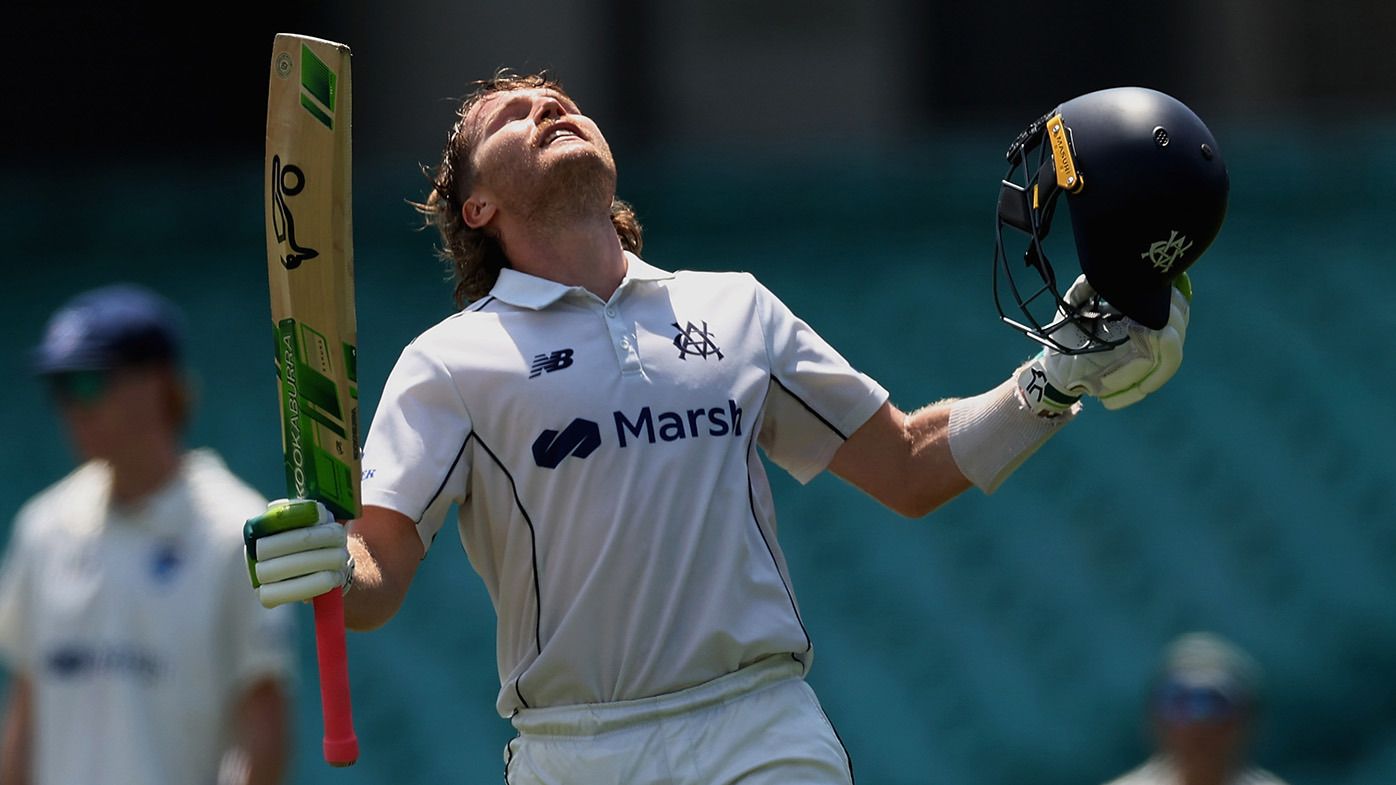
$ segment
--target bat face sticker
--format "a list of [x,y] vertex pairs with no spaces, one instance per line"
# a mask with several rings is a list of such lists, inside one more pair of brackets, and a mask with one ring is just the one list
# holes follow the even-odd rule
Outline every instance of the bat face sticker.
[[294,217],[286,198],[299,194],[305,187],[305,175],[299,167],[289,164],[282,166],[279,155],[274,155],[272,162],[272,196],[274,204],[272,215],[273,227],[277,242],[289,251],[281,254],[281,265],[288,270],[296,269],[303,262],[316,257],[320,254],[315,249],[298,245],[295,236]]

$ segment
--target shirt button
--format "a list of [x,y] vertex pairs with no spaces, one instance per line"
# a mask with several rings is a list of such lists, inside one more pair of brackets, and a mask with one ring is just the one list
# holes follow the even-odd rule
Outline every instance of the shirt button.
[[605,314],[609,317],[615,317],[617,313],[616,309],[613,307],[607,307],[605,310]]

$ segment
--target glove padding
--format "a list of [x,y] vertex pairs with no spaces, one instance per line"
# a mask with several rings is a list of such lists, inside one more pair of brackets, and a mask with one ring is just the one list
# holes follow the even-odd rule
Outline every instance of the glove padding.
[[[1020,390],[1032,408],[1042,414],[1050,415],[1066,409],[1081,395],[1097,397],[1107,409],[1114,410],[1134,404],[1161,387],[1174,375],[1181,364],[1190,308],[1191,284],[1184,273],[1173,286],[1168,323],[1161,330],[1153,330],[1117,313],[1106,313],[1097,325],[1099,337],[1109,340],[1127,338],[1120,345],[1104,351],[1070,355],[1048,348],[1020,372]],[[1066,302],[1077,307],[1084,307],[1096,294],[1084,277],[1080,275],[1065,295]],[[1074,323],[1067,323],[1052,336],[1066,347],[1085,346],[1089,338]]]
[[312,500],[282,500],[272,501],[265,512],[248,520],[244,528],[244,541],[250,579],[262,605],[269,608],[295,601],[304,601],[341,587],[346,591],[352,579],[353,561],[348,551],[346,530],[322,503]]

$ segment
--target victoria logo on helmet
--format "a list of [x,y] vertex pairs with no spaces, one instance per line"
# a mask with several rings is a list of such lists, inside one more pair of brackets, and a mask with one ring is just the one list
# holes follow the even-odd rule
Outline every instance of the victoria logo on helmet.
[[1169,238],[1153,242],[1145,252],[1141,254],[1141,258],[1149,260],[1155,270],[1167,274],[1186,251],[1191,248],[1192,244],[1185,235],[1181,235],[1175,230],[1171,230]]

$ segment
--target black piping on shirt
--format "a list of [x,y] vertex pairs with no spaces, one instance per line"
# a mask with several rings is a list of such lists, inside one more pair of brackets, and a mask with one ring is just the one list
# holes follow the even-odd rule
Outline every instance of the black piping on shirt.
[[[473,430],[468,440],[473,437],[505,475],[509,481],[515,502],[528,527],[530,539],[536,614],[535,619],[535,644],[537,653],[541,655],[541,597],[535,529],[530,517],[521,501],[514,478],[496,454],[483,441]],[[526,709],[531,706],[521,694],[517,678],[514,685],[517,697]]]
[[[541,617],[541,595],[539,585],[536,550],[536,540],[531,520],[519,499],[513,477],[490,448],[473,431],[466,438],[442,481],[417,520],[418,524],[441,494],[454,471],[471,439],[475,439],[501,469],[509,480],[516,502],[529,528],[532,554],[533,581],[535,593],[535,604],[539,611],[538,616]],[[535,618],[535,639],[537,650],[541,655],[541,638],[539,620]],[[527,709],[529,705],[521,694],[516,680],[514,687],[520,701]]]
[[834,426],[829,420],[824,417],[799,396],[792,391],[772,373],[771,378],[783,390],[803,406],[809,412],[843,440],[847,440],[848,436]]
[[424,507],[422,513],[418,517],[416,523],[420,524],[421,520],[431,508],[441,494],[459,462],[471,437],[467,436],[452,463],[438,487]]
[[856,779],[854,773],[850,754],[836,727],[821,707],[820,710],[825,715],[825,719],[829,724],[830,728],[843,751],[848,769],[850,781],[851,785],[856,785]]
[[[793,593],[774,555],[774,551],[761,526],[760,518],[757,512],[754,500],[754,491],[750,468],[750,462],[753,458],[753,440],[759,428],[753,427],[749,434],[746,452],[748,483],[748,496],[753,522],[766,548],[791,605],[792,611],[799,625],[806,640],[805,654],[813,648],[811,639],[801,617],[793,597]],[[758,455],[755,460],[760,460]]]

